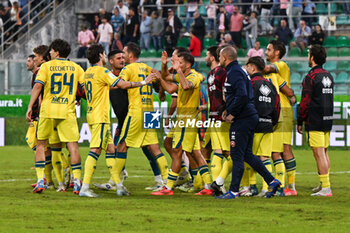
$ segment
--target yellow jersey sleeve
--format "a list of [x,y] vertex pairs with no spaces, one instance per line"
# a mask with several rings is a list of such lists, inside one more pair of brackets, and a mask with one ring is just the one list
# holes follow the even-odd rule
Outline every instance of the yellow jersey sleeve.
[[198,75],[200,74],[191,74],[187,76],[186,79],[190,82],[192,83],[194,88],[198,88],[200,85],[202,77],[200,76]]
[[[283,61],[278,61],[273,63],[276,69],[278,74],[279,74],[281,80],[277,81],[279,82],[279,88],[281,88],[285,85],[291,86],[290,85],[290,71],[288,65]],[[285,82],[285,83],[283,86],[282,84]]]
[[115,76],[112,72],[107,69],[105,69],[104,72],[105,76],[104,74],[105,79],[104,77],[104,81],[108,86],[112,86],[115,87],[120,80],[119,78]]
[[130,73],[131,75],[131,71],[130,67],[126,66],[127,67],[124,67],[121,71],[119,75],[119,77],[125,81],[131,81],[129,80],[131,76]]
[[85,73],[83,69],[80,65],[76,65],[77,69],[78,83],[80,84],[84,84],[84,77]]

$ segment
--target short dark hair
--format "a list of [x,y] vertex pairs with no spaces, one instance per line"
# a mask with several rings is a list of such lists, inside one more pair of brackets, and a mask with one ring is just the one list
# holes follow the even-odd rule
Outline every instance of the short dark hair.
[[46,45],[40,45],[36,47],[33,49],[33,52],[41,56],[45,56],[45,55],[49,49],[50,48]]
[[114,49],[116,50],[111,50],[113,51],[109,52],[108,56],[108,60],[112,59],[114,56],[115,55],[119,53],[125,53],[123,51],[119,49]]
[[283,42],[276,40],[272,40],[268,43],[272,45],[274,50],[276,50],[280,52],[280,56],[279,57],[280,59],[285,55],[286,51],[285,44],[284,46]]
[[177,53],[191,53],[189,49],[185,47],[175,47],[175,50],[177,50]]
[[309,48],[310,57],[313,57],[314,62],[318,65],[322,66],[326,61],[327,54],[325,49],[320,45],[316,44],[317,45],[312,45],[311,48]]
[[35,55],[33,54],[31,54],[27,57],[33,59],[34,59]]
[[58,52],[60,57],[67,58],[71,51],[71,48],[68,42],[64,40],[60,39],[56,39],[50,44],[50,48],[57,52]]
[[211,54],[210,55],[214,57],[216,62],[219,62],[219,57],[217,52],[218,46],[212,46],[208,48],[207,47],[207,51]]
[[259,56],[253,56],[255,57],[250,57],[246,63],[247,65],[250,64],[254,64],[260,72],[264,70],[265,66],[265,61]]
[[86,56],[89,61],[90,64],[92,65],[98,63],[100,60],[100,54],[103,54],[105,50],[101,44],[93,44],[87,49]]
[[152,13],[156,15],[158,17],[159,16],[159,12],[157,11],[153,11]]
[[185,52],[181,52],[183,53],[179,53],[178,55],[179,59],[181,57],[187,62],[191,64],[191,68],[192,67],[194,63],[194,59],[193,55],[190,55],[192,54]]
[[141,51],[140,46],[137,44],[133,42],[129,42],[126,44],[127,50],[128,52],[133,54],[135,58],[139,58]]

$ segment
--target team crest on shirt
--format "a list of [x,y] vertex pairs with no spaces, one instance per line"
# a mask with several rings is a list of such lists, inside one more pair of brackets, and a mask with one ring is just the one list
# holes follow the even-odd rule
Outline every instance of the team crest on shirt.
[[264,102],[271,103],[271,97],[269,97],[267,96],[271,93],[271,89],[266,85],[262,84],[259,89],[259,90],[262,95],[260,97],[259,95],[259,100],[260,102]]
[[322,85],[323,83],[324,88],[322,88],[322,93],[325,94],[331,94],[333,93],[333,89],[331,88],[332,82],[330,78],[325,76],[324,76],[322,80]]

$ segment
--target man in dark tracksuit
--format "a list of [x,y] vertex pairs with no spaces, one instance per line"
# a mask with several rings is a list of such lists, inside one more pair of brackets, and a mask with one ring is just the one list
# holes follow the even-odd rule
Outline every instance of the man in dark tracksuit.
[[308,58],[309,64],[312,68],[303,80],[302,98],[300,104],[300,109],[298,119],[298,132],[302,134],[302,126],[304,121],[309,145],[312,149],[317,165],[320,182],[319,186],[313,189],[313,193],[312,196],[332,196],[332,192],[330,186],[329,175],[330,163],[328,153],[328,149],[330,138],[330,132],[333,122],[333,111],[334,105],[333,101],[334,81],[332,75],[321,67],[326,61],[326,53],[325,49],[318,45],[313,45],[309,50],[309,54]]
[[[237,61],[237,52],[233,47],[227,46],[220,51],[220,65],[225,67],[227,74],[227,79],[225,83],[226,110],[224,113],[223,117],[226,121],[231,123],[230,132],[230,139],[231,149],[230,153],[233,163],[231,184],[229,191],[218,198],[223,199],[233,199],[238,197],[239,188],[244,169],[244,162],[248,163],[251,167],[259,173],[269,185],[266,197],[272,197],[280,185],[279,181],[273,177],[269,171],[265,167],[258,157],[253,155],[252,150],[253,139],[255,127],[257,126],[259,117],[254,105],[252,85],[247,73],[241,68]],[[215,184],[211,186],[215,189]]]

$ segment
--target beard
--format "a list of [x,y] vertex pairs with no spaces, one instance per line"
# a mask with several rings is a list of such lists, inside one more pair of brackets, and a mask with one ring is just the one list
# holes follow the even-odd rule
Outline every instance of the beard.
[[207,61],[206,64],[207,67],[211,67],[212,63],[211,61]]

